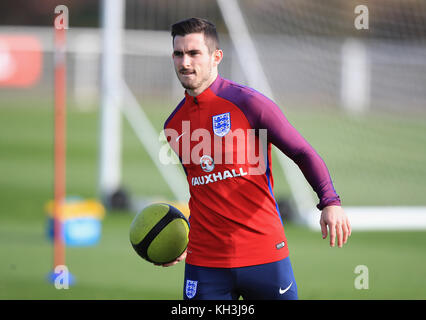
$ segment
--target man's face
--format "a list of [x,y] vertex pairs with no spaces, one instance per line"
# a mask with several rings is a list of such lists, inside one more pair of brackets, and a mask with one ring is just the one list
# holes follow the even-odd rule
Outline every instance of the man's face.
[[[209,85],[217,73],[217,67],[218,63],[217,56],[217,51],[210,53],[202,33],[193,33],[182,36],[175,36],[173,43],[173,60],[176,73],[183,87],[199,94]],[[200,89],[202,91],[197,93]]]

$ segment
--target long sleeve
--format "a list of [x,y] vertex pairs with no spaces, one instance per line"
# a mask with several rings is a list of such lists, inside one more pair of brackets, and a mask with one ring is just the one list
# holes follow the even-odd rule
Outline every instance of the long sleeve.
[[334,188],[328,169],[323,160],[314,149],[290,123],[276,104],[264,96],[259,94],[254,94],[245,102],[248,104],[247,109],[251,115],[250,118],[253,126],[258,129],[267,129],[268,142],[270,142],[296,163],[320,200],[317,208],[321,210],[326,206],[331,205],[341,205],[340,199]]

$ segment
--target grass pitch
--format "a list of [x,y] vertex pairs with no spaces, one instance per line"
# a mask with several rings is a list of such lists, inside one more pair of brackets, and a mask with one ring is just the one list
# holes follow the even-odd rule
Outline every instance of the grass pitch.
[[[77,282],[67,290],[58,290],[45,279],[52,266],[52,245],[46,234],[45,203],[53,197],[53,111],[49,103],[34,101],[22,103],[1,101],[0,110],[0,299],[182,299],[184,267],[182,263],[170,268],[156,267],[140,259],[133,250],[128,239],[128,233],[133,214],[126,212],[109,212],[103,222],[102,238],[98,245],[91,247],[67,248],[66,263]],[[426,162],[426,122],[421,118],[414,119],[379,115],[356,119],[333,113],[313,113],[289,111],[287,116],[324,158],[345,205],[426,205],[426,172],[424,166]],[[289,223],[285,223],[291,258],[301,299],[426,299],[426,232],[354,232],[347,245],[341,249],[328,247],[328,240],[322,240],[320,233]],[[98,115],[96,111],[78,113],[72,106],[68,109],[67,132],[67,194],[88,197],[96,197],[98,142]],[[123,183],[133,194],[146,197],[172,198],[171,193],[128,126],[123,126]],[[354,271],[359,264],[369,267],[369,290],[357,290],[354,285],[357,275]],[[288,188],[275,160],[274,165],[275,195],[288,195]],[[171,108],[146,108],[158,129]]]

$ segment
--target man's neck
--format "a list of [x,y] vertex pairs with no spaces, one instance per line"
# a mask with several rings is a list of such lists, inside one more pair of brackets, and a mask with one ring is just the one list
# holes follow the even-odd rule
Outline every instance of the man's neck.
[[219,73],[215,72],[212,77],[201,86],[198,88],[194,90],[186,89],[186,92],[191,96],[195,97],[199,95],[211,86],[211,85],[216,79]]

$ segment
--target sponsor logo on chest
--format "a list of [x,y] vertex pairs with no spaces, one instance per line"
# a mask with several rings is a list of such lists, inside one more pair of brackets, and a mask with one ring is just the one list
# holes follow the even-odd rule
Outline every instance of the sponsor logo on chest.
[[241,166],[238,170],[234,169],[230,170],[225,170],[221,172],[214,173],[202,176],[194,177],[193,177],[191,182],[192,186],[203,185],[227,179],[230,179],[247,175],[248,173],[244,171],[244,170]]

